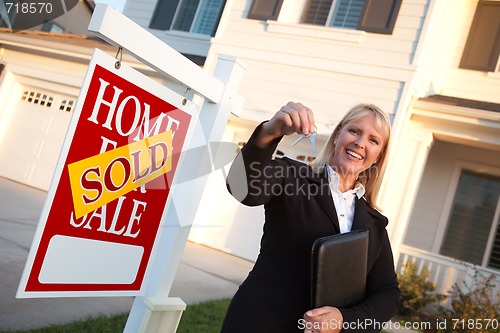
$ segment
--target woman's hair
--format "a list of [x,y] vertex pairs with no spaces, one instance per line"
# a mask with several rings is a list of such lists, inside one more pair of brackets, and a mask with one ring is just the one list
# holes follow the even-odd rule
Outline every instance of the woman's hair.
[[335,153],[335,141],[339,133],[340,129],[349,123],[368,115],[374,115],[376,120],[376,130],[382,134],[384,140],[382,149],[379,157],[376,162],[369,168],[360,173],[357,180],[365,187],[365,199],[372,208],[376,208],[375,204],[382,181],[382,177],[386,167],[387,161],[387,154],[390,138],[391,125],[388,116],[379,108],[372,104],[358,104],[348,111],[334,129],[327,143],[319,153],[315,160],[311,162],[312,169],[316,172],[320,172],[329,162]]

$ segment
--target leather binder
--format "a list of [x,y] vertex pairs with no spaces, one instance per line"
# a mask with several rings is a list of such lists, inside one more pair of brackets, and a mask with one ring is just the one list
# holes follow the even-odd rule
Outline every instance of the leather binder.
[[312,248],[311,269],[312,276],[311,291],[311,302],[312,308],[317,308],[322,306],[349,307],[361,301],[365,296],[367,268],[368,244],[368,230],[355,230],[350,232],[318,238],[314,243]]

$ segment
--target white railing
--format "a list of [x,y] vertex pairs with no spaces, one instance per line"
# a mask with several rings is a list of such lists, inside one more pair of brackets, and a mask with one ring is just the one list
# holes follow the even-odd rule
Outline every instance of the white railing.
[[411,259],[417,266],[419,274],[426,266],[429,271],[429,281],[433,282],[437,287],[436,292],[447,296],[457,282],[461,287],[467,286],[473,290],[478,280],[478,275],[483,277],[494,276],[493,282],[492,299],[494,302],[500,298],[500,272],[494,270],[472,265],[447,257],[425,251],[405,245],[400,245],[398,255],[396,259],[396,272],[402,273],[407,262]]

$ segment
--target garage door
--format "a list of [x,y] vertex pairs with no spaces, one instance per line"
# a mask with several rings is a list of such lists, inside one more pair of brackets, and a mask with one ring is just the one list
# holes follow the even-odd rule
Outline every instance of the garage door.
[[0,143],[0,176],[44,190],[48,190],[76,100],[75,96],[64,95],[50,91],[45,91],[35,88],[23,86],[18,96],[11,96],[15,102],[7,105],[15,105],[7,124],[5,132]]

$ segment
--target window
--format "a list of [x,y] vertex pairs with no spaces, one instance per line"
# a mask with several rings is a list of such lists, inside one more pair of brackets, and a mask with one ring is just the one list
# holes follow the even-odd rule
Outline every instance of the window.
[[73,111],[74,106],[75,102],[74,100],[66,100],[66,99],[62,101],[59,107],[59,110],[69,112]]
[[464,170],[460,177],[445,237],[441,249],[441,254],[478,265],[500,269],[500,240],[499,216],[500,177],[482,174]]
[[337,27],[356,29],[366,0],[314,0],[310,2],[304,23]]
[[[302,23],[361,30],[372,32],[387,34],[392,34],[401,4],[403,0],[309,0],[306,5],[303,15]],[[284,0],[253,0],[248,17],[249,18],[267,20],[277,20],[283,1]]]
[[459,67],[461,68],[482,71],[499,71],[500,45],[500,2],[496,1],[479,1],[467,40]]
[[223,9],[226,1],[224,0],[159,0],[149,28],[164,30],[171,30],[208,35],[209,36],[214,36]]
[[311,0],[305,14],[304,23],[361,30],[387,34],[391,34],[394,28],[395,23],[401,4],[402,0],[381,0],[377,1],[373,0]]
[[45,106],[50,108],[51,107],[54,100],[54,98],[53,97],[46,94],[40,92],[30,91],[24,91],[21,100],[30,103],[38,105]]

